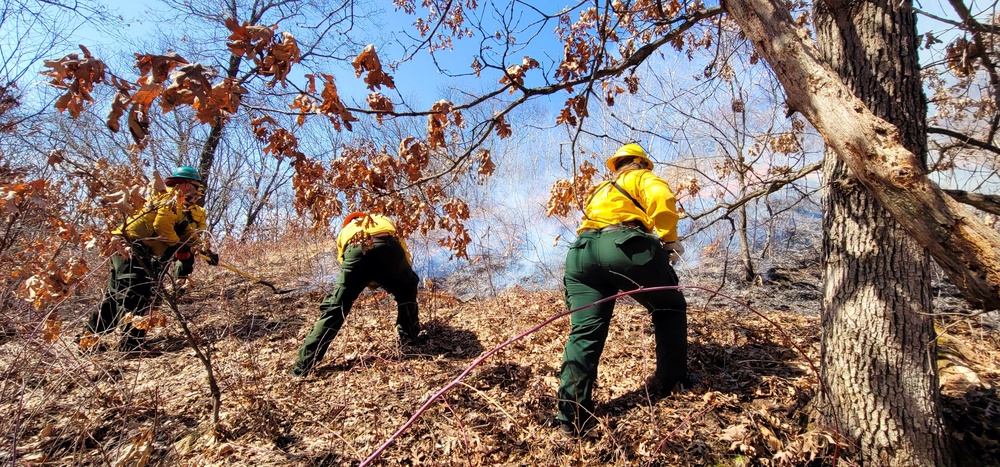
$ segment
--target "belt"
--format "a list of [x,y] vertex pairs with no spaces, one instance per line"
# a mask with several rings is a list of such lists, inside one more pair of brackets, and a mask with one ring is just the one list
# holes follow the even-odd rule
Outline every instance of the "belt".
[[[394,238],[394,236],[387,232],[368,235],[366,239],[374,243],[386,243],[390,240]],[[349,241],[348,245],[353,246],[362,246],[366,238],[359,234],[354,237],[351,241]]]
[[374,234],[369,237],[373,243],[377,243],[386,244],[395,237],[389,233],[377,233],[379,234]]
[[622,229],[637,229],[645,231],[645,227],[641,222],[635,221],[629,221],[616,224],[611,224],[600,229],[594,228],[590,228],[581,230],[580,233],[602,232],[607,232]]

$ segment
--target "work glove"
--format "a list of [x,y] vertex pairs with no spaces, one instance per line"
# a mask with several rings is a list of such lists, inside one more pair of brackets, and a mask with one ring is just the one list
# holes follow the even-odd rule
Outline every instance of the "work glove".
[[662,247],[670,253],[669,257],[669,261],[672,266],[677,263],[681,260],[681,256],[685,250],[682,244],[678,240],[673,242],[662,242]]
[[215,266],[219,266],[219,255],[216,253],[209,250],[204,253],[206,257],[206,261],[208,265]]
[[174,224],[174,230],[177,235],[180,236],[184,235],[186,232],[188,227],[191,223],[190,219],[190,215],[188,214],[183,219],[178,222]]
[[173,274],[176,279],[183,279],[193,273],[195,264],[195,260],[193,255],[188,248],[183,248],[174,254],[175,261],[173,263]]

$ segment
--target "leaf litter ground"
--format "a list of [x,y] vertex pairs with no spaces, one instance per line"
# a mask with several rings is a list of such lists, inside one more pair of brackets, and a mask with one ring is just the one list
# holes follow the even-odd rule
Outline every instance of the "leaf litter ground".
[[[421,293],[421,321],[431,340],[417,347],[400,347],[395,336],[395,303],[383,293],[369,290],[359,299],[324,360],[307,379],[287,376],[299,345],[312,326],[326,285],[316,285],[314,265],[279,261],[270,265],[276,278],[301,277],[299,290],[283,296],[214,269],[206,272],[180,306],[204,346],[209,346],[222,394],[220,426],[210,427],[211,404],[204,371],[174,323],[151,331],[150,351],[137,357],[112,351],[79,352],[68,331],[50,345],[26,330],[0,343],[0,364],[5,370],[0,408],[5,414],[0,462],[10,463],[14,447],[21,465],[357,465],[391,437],[434,394],[454,380],[482,354],[566,309],[560,293],[513,290],[463,303],[440,293]],[[645,311],[629,298],[618,302],[595,393],[599,423],[592,438],[566,440],[552,425],[558,370],[569,325],[567,316],[515,342],[483,362],[421,414],[379,457],[375,465],[813,465],[854,464],[849,444],[834,450],[832,428],[809,425],[810,402],[816,395],[819,331],[817,278],[794,268],[778,280],[729,292],[764,313],[780,329],[736,303],[701,291],[689,291],[689,366],[694,384],[671,396],[655,397],[643,383],[654,367],[653,337]],[[947,334],[941,364],[945,416],[965,457],[995,466],[1000,458],[1000,405],[997,395],[999,343],[995,320],[944,318]],[[82,303],[65,317],[66,328],[79,327],[92,303]],[[939,309],[961,313],[961,302],[946,293]]]

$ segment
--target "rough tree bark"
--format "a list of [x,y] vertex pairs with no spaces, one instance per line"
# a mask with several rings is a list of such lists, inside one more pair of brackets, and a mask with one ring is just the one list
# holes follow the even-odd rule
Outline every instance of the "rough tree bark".
[[[826,424],[839,426],[841,433],[856,445],[863,463],[890,466],[945,466],[950,462],[941,414],[930,287],[930,260],[925,250],[910,236],[833,151],[827,150],[824,166],[824,295],[822,311],[821,377],[832,397],[832,405],[820,402]],[[909,3],[886,0],[836,3],[819,0],[814,4],[816,37],[820,54],[860,100],[876,115],[897,126],[901,144],[917,158],[921,168],[926,164],[926,102],[921,88],[914,13]]]
[[[858,179],[893,216],[906,232],[927,250],[973,306],[986,309],[1000,309],[1000,235],[948,196],[926,176],[918,158],[904,146],[898,128],[873,114],[820,58],[818,51],[802,30],[796,27],[783,3],[777,0],[729,0],[724,3],[729,13],[758,51],[772,67],[786,91],[788,108],[803,114]],[[865,2],[829,1],[833,5]]]

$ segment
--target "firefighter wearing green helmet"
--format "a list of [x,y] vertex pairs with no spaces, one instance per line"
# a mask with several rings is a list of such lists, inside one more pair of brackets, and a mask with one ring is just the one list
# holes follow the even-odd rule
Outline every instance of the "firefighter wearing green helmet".
[[93,312],[79,341],[82,348],[89,348],[96,343],[98,335],[109,333],[124,323],[118,350],[131,351],[139,349],[145,341],[145,326],[133,326],[133,318],[147,315],[155,304],[157,295],[161,290],[165,272],[171,267],[176,291],[183,291],[182,285],[193,269],[194,251],[205,250],[212,263],[218,265],[218,256],[205,248],[197,233],[206,229],[206,212],[197,203],[202,194],[202,178],[194,167],[180,166],[164,182],[165,190],[153,193],[140,211],[128,217],[122,225],[110,232],[122,241],[123,249],[110,257],[111,268],[108,283],[101,306]]
[[[678,278],[672,265],[683,251],[678,241],[677,224],[679,218],[674,195],[666,182],[652,172],[653,164],[645,150],[637,144],[625,144],[606,161],[613,178],[597,186],[584,206],[584,218],[577,231],[579,237],[569,246],[565,266],[564,281],[567,306],[571,310],[585,307],[622,291],[663,286],[678,286]],[[587,433],[594,423],[593,390],[597,380],[599,360],[609,331],[615,301],[607,301],[572,314],[570,335],[565,346],[557,398],[557,420],[563,435],[578,436]],[[687,379],[686,302],[682,293],[676,289],[638,293],[632,296],[649,311],[654,326],[656,365],[655,376],[648,381],[662,392],[667,392]]]

